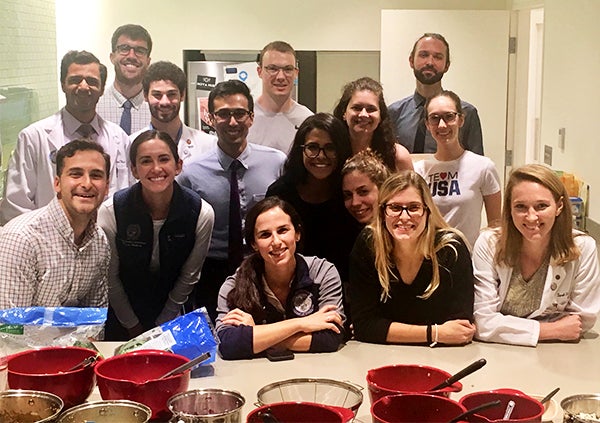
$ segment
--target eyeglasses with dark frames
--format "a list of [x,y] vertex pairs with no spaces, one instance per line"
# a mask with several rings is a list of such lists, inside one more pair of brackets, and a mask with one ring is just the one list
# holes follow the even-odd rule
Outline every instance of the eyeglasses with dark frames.
[[116,46],[116,50],[119,54],[124,56],[128,54],[132,49],[137,57],[143,57],[147,56],[149,52],[148,48],[147,48],[140,46],[131,46],[127,44],[123,44]]
[[230,120],[232,116],[237,122],[243,122],[247,120],[252,114],[249,110],[238,108],[234,109],[220,109],[211,114],[216,118],[217,121],[222,122]]
[[421,203],[415,202],[416,203],[411,203],[405,206],[397,203],[385,203],[381,205],[384,212],[388,217],[400,217],[405,210],[409,217],[422,217],[427,209],[427,206]]
[[320,154],[322,150],[326,158],[332,159],[337,157],[337,149],[333,143],[329,143],[322,147],[318,144],[313,142],[306,144],[300,146],[303,150],[305,156],[309,158],[317,158]]
[[440,121],[440,120],[444,120],[445,124],[453,123],[461,113],[455,112],[446,112],[442,114],[431,114],[427,116],[427,121],[430,125],[435,126],[439,125]]

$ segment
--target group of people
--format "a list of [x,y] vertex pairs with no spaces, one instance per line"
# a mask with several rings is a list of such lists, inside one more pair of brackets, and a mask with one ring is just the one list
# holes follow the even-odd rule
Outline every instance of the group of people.
[[[23,129],[10,160],[0,217],[5,224],[0,230],[0,308],[36,306],[92,306],[109,308],[105,334],[107,340],[128,340],[193,308],[204,306],[216,326],[223,358],[250,358],[273,348],[316,352],[335,351],[350,336],[365,342],[463,345],[474,339],[533,346],[543,340],[576,340],[593,325],[600,307],[600,272],[594,239],[573,229],[568,193],[552,170],[540,165],[528,165],[511,172],[502,205],[499,177],[492,160],[485,158],[477,110],[440,84],[450,65],[449,46],[442,35],[427,33],[418,39],[408,58],[417,80],[415,94],[387,108],[380,83],[366,76],[346,84],[333,113],[313,113],[292,99],[291,91],[299,72],[295,52],[289,44],[278,40],[265,46],[258,56],[257,71],[264,88],[256,103],[244,82],[234,80],[218,83],[208,97],[208,117],[214,136],[187,126],[179,119],[180,106],[186,95],[187,77],[179,67],[166,61],[149,64],[153,40],[140,25],[125,25],[114,31],[110,59],[115,68],[115,82],[104,91],[107,70],[91,52],[68,52],[61,63],[61,82],[67,105],[55,115]],[[410,153],[431,153],[414,164]],[[482,207],[489,227],[480,234]]]

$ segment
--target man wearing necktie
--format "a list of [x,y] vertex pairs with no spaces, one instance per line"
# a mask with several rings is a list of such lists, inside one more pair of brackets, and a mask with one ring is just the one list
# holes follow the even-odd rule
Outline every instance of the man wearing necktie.
[[150,117],[149,104],[145,101],[142,86],[142,80],[147,71],[151,61],[152,40],[147,30],[140,25],[132,24],[126,24],[116,29],[112,36],[110,59],[115,71],[115,79],[112,85],[107,86],[105,94],[99,99],[97,111],[103,118],[119,125],[128,135],[147,128]]
[[[450,57],[449,44],[441,34],[433,33],[426,33],[415,42],[409,57],[409,63],[414,73],[416,80],[416,89],[414,94],[391,104],[388,108],[389,114],[397,141],[408,149],[412,153],[436,153],[436,144],[430,133],[426,130],[423,115],[423,107],[427,99],[442,92],[442,77],[448,71],[450,64]],[[481,126],[476,107],[466,102],[460,101],[465,115],[465,122],[461,130],[460,141],[464,148],[483,156],[483,146]]]
[[279,177],[286,155],[282,152],[273,148],[247,142],[248,131],[253,121],[253,99],[247,86],[241,81],[232,80],[219,83],[210,93],[208,103],[211,122],[218,136],[217,146],[199,156],[193,161],[185,166],[177,181],[182,185],[188,187],[199,193],[201,197],[212,205],[215,211],[215,219],[210,248],[202,270],[200,281],[196,284],[194,295],[196,307],[205,306],[214,322],[217,314],[216,309],[218,292],[226,277],[235,272],[249,246],[243,245],[242,236],[244,219],[248,210],[265,196],[268,186]]
[[109,191],[111,195],[119,189],[127,187],[132,180],[127,165],[126,156],[127,136],[120,127],[101,118],[96,112],[96,105],[103,92],[107,73],[106,67],[91,53],[84,51],[70,51],[63,58],[61,64],[61,84],[66,100],[66,106],[56,114],[28,126],[19,133],[16,146],[9,161],[6,175],[5,192],[0,203],[0,224],[4,224],[11,219],[27,211],[37,209],[46,205],[54,198],[53,183],[56,173],[56,153],[62,146],[76,139],[88,139],[102,146],[105,152],[110,156]]

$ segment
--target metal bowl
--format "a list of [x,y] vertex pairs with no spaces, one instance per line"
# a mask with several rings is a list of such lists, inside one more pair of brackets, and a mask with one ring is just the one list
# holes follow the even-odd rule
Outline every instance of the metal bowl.
[[150,408],[143,404],[137,402],[126,400],[112,400],[107,401],[98,401],[87,403],[72,408],[60,415],[55,423],[82,423],[86,422],[103,423],[146,423],[150,419],[152,412]]
[[226,390],[206,388],[184,392],[173,396],[167,402],[168,409],[174,414],[170,422],[185,423],[239,423],[242,421],[241,416],[241,410],[245,402],[244,398],[239,392]]
[[294,401],[305,402],[311,402],[326,405],[341,407],[350,409],[356,416],[358,410],[363,400],[362,388],[351,383],[328,379],[304,378],[296,378],[272,383],[261,388],[257,393],[258,405],[265,405],[282,402],[290,402]]
[[[596,423],[600,422],[600,394],[581,394],[567,397],[563,399],[560,404],[564,412],[564,423]],[[594,414],[597,418],[593,418]]]
[[62,409],[64,404],[60,397],[50,393],[40,391],[26,390],[7,390],[0,393],[0,423],[39,423],[52,422]]

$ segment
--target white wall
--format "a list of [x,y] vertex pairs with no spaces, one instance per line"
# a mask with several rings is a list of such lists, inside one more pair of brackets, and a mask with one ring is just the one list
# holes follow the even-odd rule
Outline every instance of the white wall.
[[[553,149],[553,168],[574,172],[591,186],[589,215],[596,222],[600,222],[600,175],[598,168],[600,145],[600,137],[598,127],[598,100],[600,96],[600,52],[599,48],[600,30],[598,23],[600,16],[600,0],[545,0],[545,19],[544,60],[541,139],[543,144],[550,145]],[[558,144],[558,130],[562,127],[566,128],[566,139],[564,152],[560,150]]]

